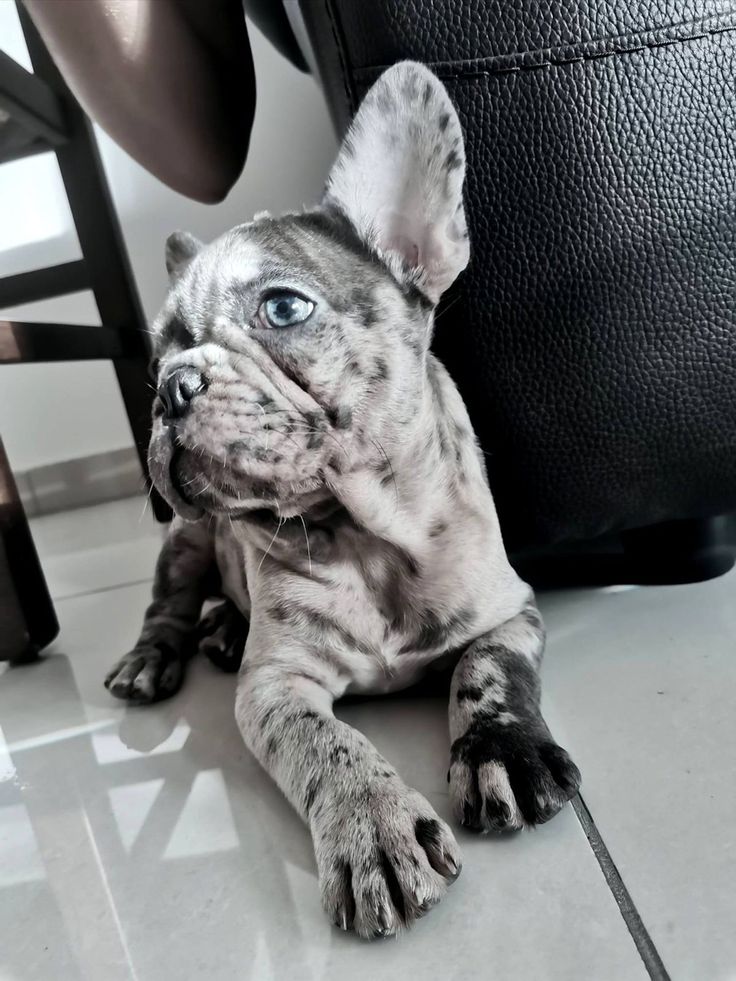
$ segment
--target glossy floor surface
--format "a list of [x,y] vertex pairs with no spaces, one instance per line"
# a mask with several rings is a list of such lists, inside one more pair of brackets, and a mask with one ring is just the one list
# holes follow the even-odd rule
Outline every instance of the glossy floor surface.
[[[151,708],[128,708],[108,696],[101,681],[112,659],[133,645],[148,595],[161,534],[136,499],[38,520],[33,528],[61,620],[61,635],[40,663],[24,668],[0,667],[0,981],[251,979],[255,981],[471,978],[596,981],[667,976],[698,981],[736,978],[736,574],[695,586],[546,593],[539,598],[550,632],[544,675],[546,713],[551,726],[583,770],[583,798],[541,829],[497,838],[457,832],[464,855],[464,872],[441,905],[402,938],[368,944],[332,928],[322,914],[308,832],[241,743],[232,715],[234,678],[195,661],[179,696]],[[344,705],[339,714],[365,732],[446,819],[448,739],[443,698],[409,696]]]

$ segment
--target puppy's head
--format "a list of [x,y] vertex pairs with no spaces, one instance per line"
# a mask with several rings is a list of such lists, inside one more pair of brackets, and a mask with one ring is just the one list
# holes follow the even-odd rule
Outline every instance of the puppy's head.
[[175,233],[167,242],[167,264],[173,286],[154,327],[157,387],[149,460],[154,483],[179,513],[191,518],[203,512],[238,512],[267,506],[288,517],[329,496],[330,473],[352,471],[401,444],[419,409],[435,304],[469,260],[463,201],[464,151],[459,121],[443,85],[422,65],[405,62],[386,71],[366,96],[344,141],[318,209],[276,218],[261,215],[205,246],[191,236]]

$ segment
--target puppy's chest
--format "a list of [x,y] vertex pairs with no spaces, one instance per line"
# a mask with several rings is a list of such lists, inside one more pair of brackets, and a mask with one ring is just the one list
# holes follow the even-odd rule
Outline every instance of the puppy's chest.
[[[376,692],[396,690],[415,683],[431,667],[462,651],[470,641],[512,614],[497,603],[500,596],[508,591],[502,571],[484,563],[482,571],[469,562],[442,563],[442,555],[431,552],[412,556],[397,548],[344,529],[333,537],[332,546],[317,554],[308,555],[303,534],[274,544],[264,559],[265,544],[231,538],[226,525],[224,540],[218,542],[217,554],[225,592],[247,613],[249,601],[260,628],[254,633],[267,641],[296,640],[306,651],[323,660],[326,651],[347,692]],[[249,569],[248,599],[244,599],[243,569]]]
[[258,619],[260,637],[265,629],[267,643],[298,639],[300,646],[323,662],[326,654],[346,692],[376,692],[396,690],[412,684],[444,653],[461,648],[469,640],[476,623],[460,605],[441,616],[422,576],[408,572],[405,561],[395,556],[361,555],[357,551],[350,557],[327,564],[314,562],[311,575],[267,559],[259,569],[259,554],[238,553],[232,544],[217,549],[225,592],[245,611],[241,569],[246,565],[252,570],[249,587],[252,616]]
[[325,631],[318,644],[325,642],[334,652],[347,679],[346,692],[376,692],[397,690],[413,684],[443,655],[461,650],[471,639],[474,625],[459,603],[450,604],[450,609],[440,613],[435,599],[430,595],[420,577],[408,581],[388,563],[383,575],[367,576],[358,563],[341,568],[329,590],[314,590],[311,602]]

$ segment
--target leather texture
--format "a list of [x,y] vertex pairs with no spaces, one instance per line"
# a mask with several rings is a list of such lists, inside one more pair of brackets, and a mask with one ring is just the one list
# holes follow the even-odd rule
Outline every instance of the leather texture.
[[471,265],[445,302],[438,318],[435,348],[459,384],[482,442],[505,535],[511,547],[588,539],[613,531],[736,510],[736,3],[688,0],[507,3],[502,0],[304,0],[303,9],[334,116],[342,127],[381,68],[404,57],[427,62],[444,81],[459,111],[468,149],[467,209],[473,249]]

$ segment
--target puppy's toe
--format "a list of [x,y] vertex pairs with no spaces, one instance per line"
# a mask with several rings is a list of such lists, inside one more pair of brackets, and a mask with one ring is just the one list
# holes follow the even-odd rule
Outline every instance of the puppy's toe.
[[467,736],[461,737],[454,743],[450,771],[450,796],[454,814],[458,821],[467,827],[483,831],[503,831],[541,824],[552,818],[579,789],[580,773],[566,752],[552,741],[546,728],[536,725],[501,726],[490,720],[482,732],[476,727],[472,739]]
[[104,682],[105,686],[113,696],[137,704],[146,704],[174,694],[180,686],[183,676],[183,660],[168,644],[162,643],[137,648],[120,659],[107,675]]
[[449,885],[459,874],[461,866],[460,853],[451,831],[419,794],[392,778],[376,784],[357,798],[328,803],[312,812],[312,825],[320,877],[323,905],[332,922],[344,930],[352,928],[365,939],[391,936],[410,926],[440,901]]
[[240,668],[248,631],[248,622],[230,600],[226,600],[212,608],[201,620],[197,630],[198,648],[215,666],[226,672],[235,672]]

